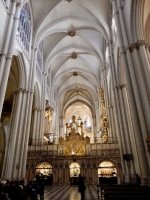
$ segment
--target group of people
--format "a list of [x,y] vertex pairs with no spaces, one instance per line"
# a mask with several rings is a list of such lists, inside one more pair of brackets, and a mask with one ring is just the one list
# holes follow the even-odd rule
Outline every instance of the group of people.
[[11,181],[7,180],[6,182],[1,182],[0,185],[0,200],[23,200],[32,199],[36,200],[39,193],[40,197],[40,200],[43,200],[44,198],[44,177],[40,175],[36,177],[36,180],[32,181],[28,181],[30,182],[26,185],[28,186],[24,186],[24,181]]
[[25,196],[24,193],[24,182],[22,181],[8,181],[8,179],[5,183],[3,182],[0,183],[0,199],[3,200],[9,200],[7,199],[16,200],[24,200],[23,197]]

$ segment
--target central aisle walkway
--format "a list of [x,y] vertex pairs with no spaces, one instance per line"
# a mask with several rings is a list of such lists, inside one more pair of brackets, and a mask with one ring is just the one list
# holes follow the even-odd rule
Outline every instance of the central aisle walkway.
[[[78,187],[76,186],[62,186],[58,185],[60,186],[45,186],[44,199],[45,200],[81,200],[80,193],[78,191]],[[86,185],[85,196],[85,200],[97,200],[97,189],[96,185]]]

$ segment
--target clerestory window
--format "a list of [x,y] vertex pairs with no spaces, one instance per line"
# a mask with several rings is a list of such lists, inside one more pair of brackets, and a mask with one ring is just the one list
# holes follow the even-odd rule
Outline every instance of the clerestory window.
[[22,48],[26,55],[29,55],[30,40],[31,36],[31,17],[29,8],[28,3],[25,3],[21,11],[19,20],[18,31],[18,40]]

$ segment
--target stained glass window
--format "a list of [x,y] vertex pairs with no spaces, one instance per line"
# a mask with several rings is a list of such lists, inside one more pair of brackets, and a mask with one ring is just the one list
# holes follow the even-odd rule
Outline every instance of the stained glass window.
[[27,55],[29,54],[30,39],[31,37],[31,17],[29,8],[28,3],[25,3],[21,11],[19,20],[18,31],[18,40],[21,45],[22,48]]

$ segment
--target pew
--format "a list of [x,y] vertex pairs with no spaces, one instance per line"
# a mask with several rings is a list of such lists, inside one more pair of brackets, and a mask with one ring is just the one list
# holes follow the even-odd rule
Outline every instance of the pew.
[[[103,199],[107,200],[111,199],[111,200],[116,198],[119,199],[123,198],[123,197],[129,200],[129,198],[132,194],[132,198],[137,200],[137,197],[140,197],[140,195],[146,198],[149,198],[149,200],[150,200],[150,192],[150,188],[146,186],[130,185],[108,185],[98,184],[97,187],[98,199],[104,200]],[[145,198],[141,199],[144,200],[144,199]]]

